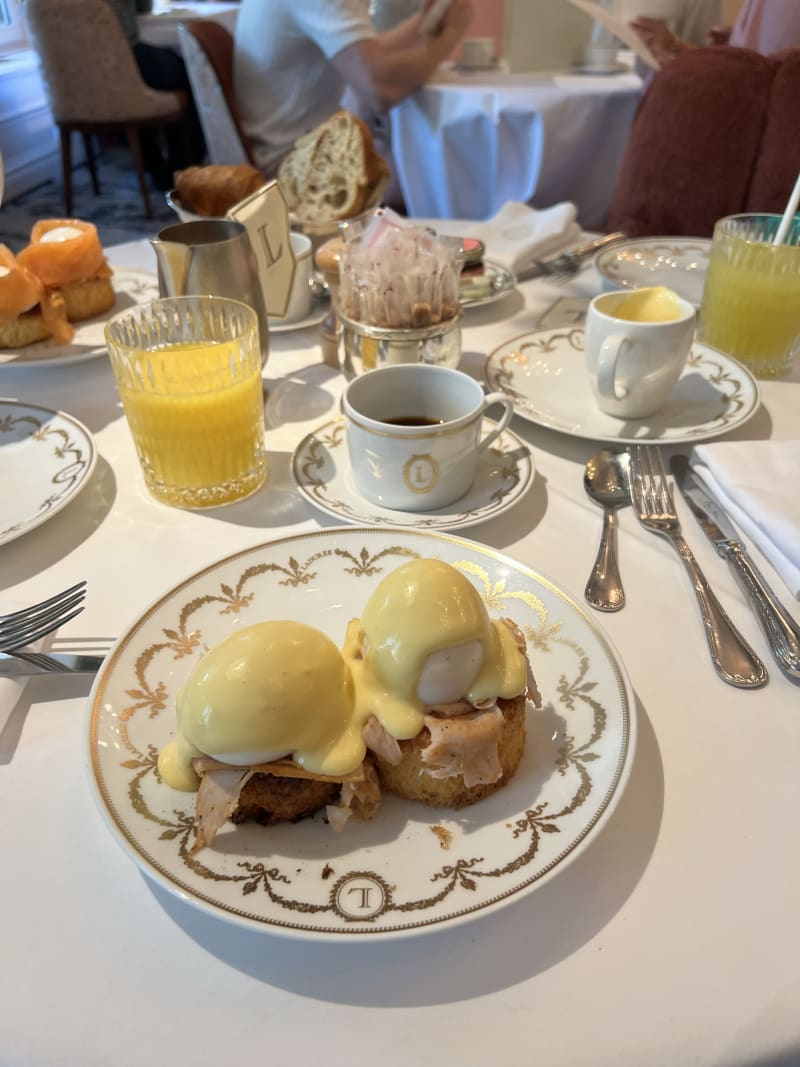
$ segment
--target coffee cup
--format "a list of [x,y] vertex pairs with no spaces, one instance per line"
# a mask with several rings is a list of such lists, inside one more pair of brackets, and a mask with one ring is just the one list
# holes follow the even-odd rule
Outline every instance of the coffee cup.
[[615,67],[618,57],[618,49],[610,47],[595,45],[590,45],[585,48],[584,55],[584,66],[596,70],[611,70]]
[[[513,416],[513,401],[500,392],[485,395],[479,382],[457,369],[426,364],[403,364],[379,368],[350,382],[344,394],[343,403],[352,476],[357,489],[364,498],[383,507],[405,511],[428,511],[443,507],[463,497],[473,484],[480,456],[505,429]],[[502,417],[489,434],[481,438],[483,413],[495,404],[504,406]]]
[[634,290],[615,291],[595,297],[588,307],[585,332],[585,362],[597,403],[601,410],[617,418],[643,418],[655,413],[665,404],[678,380],[687,360],[694,332],[696,315],[694,306],[666,287],[650,287]]
[[280,319],[276,320],[281,323],[289,323],[298,322],[308,317],[312,309],[311,275],[312,271],[312,243],[309,237],[293,230],[290,234],[290,242],[295,265],[293,280],[285,313]]
[[463,39],[461,51],[461,66],[475,68],[487,68],[493,64],[495,57],[494,53],[495,49],[493,37],[476,37]]

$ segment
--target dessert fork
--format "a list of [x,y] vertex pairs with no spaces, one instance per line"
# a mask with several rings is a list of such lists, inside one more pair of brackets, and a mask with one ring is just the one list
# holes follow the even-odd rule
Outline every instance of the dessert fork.
[[689,574],[696,595],[713,664],[719,676],[728,684],[741,688],[758,688],[768,681],[767,669],[734,626],[709,586],[681,532],[681,528],[668,485],[666,473],[660,453],[656,448],[634,446],[631,450],[631,492],[634,511],[645,528],[668,539],[680,556]]
[[83,581],[42,602],[0,617],[0,652],[10,653],[34,642],[57,629],[83,611],[83,602],[86,592],[86,582]]

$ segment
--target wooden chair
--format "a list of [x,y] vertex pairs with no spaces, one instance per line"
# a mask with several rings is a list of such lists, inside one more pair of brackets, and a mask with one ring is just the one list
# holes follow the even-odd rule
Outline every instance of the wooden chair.
[[129,43],[111,7],[103,0],[26,0],[25,13],[33,43],[38,55],[53,117],[60,133],[65,208],[67,217],[72,215],[72,171],[71,134],[81,132],[95,194],[99,189],[91,138],[94,134],[124,132],[133,158],[147,217],[152,217],[141,147],[140,130],[147,127],[158,128],[184,121],[187,102],[183,94],[153,90],[144,83]]
[[255,163],[247,137],[242,127],[235,99],[233,80],[234,40],[227,27],[210,19],[191,20],[179,24],[178,33],[182,51],[211,162],[217,164]]

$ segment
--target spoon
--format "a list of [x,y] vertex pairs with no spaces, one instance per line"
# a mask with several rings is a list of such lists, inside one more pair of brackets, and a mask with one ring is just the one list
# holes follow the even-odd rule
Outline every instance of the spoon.
[[601,539],[596,559],[585,589],[585,597],[589,604],[602,611],[618,611],[624,606],[625,596],[618,568],[617,557],[617,509],[631,504],[629,467],[630,459],[628,452],[617,452],[604,448],[599,450],[588,460],[584,475],[584,487],[589,497],[605,510]]

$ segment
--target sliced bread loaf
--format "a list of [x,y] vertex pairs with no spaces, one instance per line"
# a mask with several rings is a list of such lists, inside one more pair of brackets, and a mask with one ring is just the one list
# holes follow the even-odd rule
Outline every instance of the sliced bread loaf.
[[367,125],[348,111],[339,110],[326,121],[299,139],[280,165],[278,178],[289,208],[300,222],[315,223],[351,218],[367,209],[377,188],[388,176],[388,166],[375,150],[371,133]]

